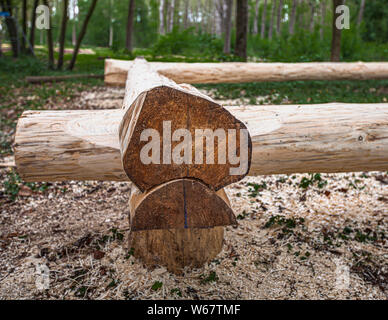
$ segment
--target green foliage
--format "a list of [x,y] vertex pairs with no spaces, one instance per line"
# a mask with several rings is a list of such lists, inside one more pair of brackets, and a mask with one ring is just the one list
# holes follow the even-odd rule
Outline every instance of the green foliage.
[[4,193],[12,200],[14,201],[16,198],[20,189],[21,181],[20,177],[19,176],[14,170],[8,172],[3,182]]
[[151,288],[154,292],[155,291],[159,289],[163,286],[163,283],[159,281],[155,281]]
[[309,186],[313,186],[316,182],[319,189],[323,188],[327,183],[327,180],[323,180],[320,173],[316,173],[314,174],[310,174],[310,176],[308,177],[303,177],[300,182],[298,186],[306,190]]
[[174,28],[172,32],[162,36],[159,39],[152,48],[154,56],[163,55],[200,55],[206,57],[213,57],[218,55],[222,52],[223,44],[222,40],[215,37],[209,34],[199,32],[197,35],[194,28],[189,28],[180,32],[178,28]]

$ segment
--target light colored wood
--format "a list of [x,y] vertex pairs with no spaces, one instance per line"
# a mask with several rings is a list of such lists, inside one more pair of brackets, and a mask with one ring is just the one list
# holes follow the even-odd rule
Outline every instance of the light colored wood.
[[[229,83],[283,81],[320,80],[355,80],[378,79],[388,79],[388,62],[343,62],[339,63],[325,62],[293,63],[240,63],[236,62],[214,63],[181,63],[149,62],[152,68],[162,75],[171,79],[177,83],[183,82],[192,84],[199,83]],[[131,67],[134,61],[129,61],[110,59],[105,59],[105,84],[115,86],[124,86],[126,81],[128,71]]]
[[223,189],[219,190],[217,193],[199,181],[190,179],[179,179],[163,183],[145,193],[140,193],[140,190],[135,191],[133,186],[129,203],[130,211],[130,225],[132,231],[164,229],[201,228],[206,228],[218,226],[237,225],[236,219],[230,207],[229,201]]
[[[163,156],[159,156],[158,163],[144,163],[140,158],[141,151],[146,142],[140,138],[145,129],[155,131],[163,138],[166,121],[170,124],[170,135],[177,130],[186,129],[193,137],[196,129],[210,129],[214,131],[221,128],[226,132],[230,129],[237,130],[237,151],[240,147],[240,129],[246,129],[245,125],[235,118],[220,105],[190,85],[179,85],[154,71],[145,59],[135,59],[128,72],[124,99],[123,104],[124,115],[119,127],[119,136],[121,156],[124,170],[131,181],[143,192],[149,190],[162,183],[176,179],[188,177],[201,180],[211,189],[217,190],[227,185],[240,180],[248,173],[251,153],[251,144],[248,136],[248,167],[242,174],[230,175],[230,168],[236,166],[227,160],[225,164],[207,164],[206,160],[202,163],[184,162],[178,165],[170,161],[165,162]],[[220,139],[215,142],[215,156],[218,157],[218,144],[227,144],[226,139]],[[181,144],[181,140],[173,142],[170,137],[170,150]],[[160,139],[160,146],[164,148],[164,139]]]
[[[247,106],[224,107],[246,124],[251,134],[253,146],[250,175],[259,175],[289,173],[322,172],[339,172],[388,170],[388,104],[353,104],[334,103],[317,105]],[[127,180],[121,165],[119,144],[117,131],[122,117],[123,110],[87,110],[83,111],[25,111],[18,122],[15,141],[15,159],[19,173],[25,181],[92,180],[114,180],[123,181]]]

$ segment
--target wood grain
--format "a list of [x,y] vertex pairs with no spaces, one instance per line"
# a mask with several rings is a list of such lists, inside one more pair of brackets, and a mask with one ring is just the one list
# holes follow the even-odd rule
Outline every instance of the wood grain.
[[[289,173],[322,172],[340,172],[388,170],[388,104],[352,104],[335,103],[317,105],[247,106],[224,107],[248,126],[251,135],[253,145],[250,175],[259,175]],[[86,110],[84,111],[25,111],[18,121],[15,140],[15,159],[18,171],[25,181],[103,180],[128,181],[122,166],[117,130],[124,110]]]
[[[379,79],[388,79],[388,62],[343,62],[339,63],[325,62],[293,63],[242,63],[234,62],[212,63],[182,63],[150,62],[153,69],[162,75],[169,78],[178,83],[182,82],[191,84],[200,83],[232,83],[253,82],[286,81],[319,80],[356,80]],[[128,71],[131,67],[134,61],[129,61],[110,59],[105,59],[105,84],[115,86],[124,86],[126,81]]]

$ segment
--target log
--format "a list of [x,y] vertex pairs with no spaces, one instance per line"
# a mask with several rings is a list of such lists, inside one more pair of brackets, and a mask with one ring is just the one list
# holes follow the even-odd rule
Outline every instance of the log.
[[[204,158],[202,149],[202,161],[194,161],[191,155],[196,147],[191,138],[186,140],[186,133],[194,137],[198,129],[209,129],[213,131],[220,129],[225,133],[235,129],[237,134],[236,149],[245,146],[244,141],[240,141],[240,131],[248,132],[246,126],[222,107],[190,85],[180,85],[152,70],[148,62],[143,59],[136,59],[129,70],[123,104],[124,115],[119,127],[119,139],[123,168],[129,179],[143,192],[151,189],[161,183],[187,177],[200,180],[212,189],[217,190],[227,185],[240,180],[248,173],[252,149],[249,134],[247,135],[246,152],[240,155],[247,164],[245,169],[237,174],[230,174],[231,168],[237,167],[227,158],[224,164],[217,162],[218,156],[218,145],[228,146],[228,141],[226,136],[217,139],[214,143],[213,162],[206,157],[210,146],[206,145],[206,154]],[[158,143],[156,159],[154,156],[156,151],[152,149],[152,161],[147,159],[148,153],[142,153],[143,148],[154,141]],[[181,156],[181,149],[185,149],[185,156]],[[183,133],[174,138],[175,134],[179,131]],[[175,148],[180,152],[174,157]]]
[[140,190],[132,191],[129,204],[130,210],[130,221],[131,231],[167,229],[208,228],[218,226],[237,225],[236,219],[230,207],[230,204],[225,193],[222,189],[217,193],[207,187],[202,183],[196,180],[186,179],[178,179],[160,185],[145,193],[141,193]]
[[25,79],[26,82],[31,83],[42,83],[53,82],[57,82],[76,79],[89,78],[104,79],[104,75],[86,74],[72,74],[72,75],[52,76],[27,76]]
[[[319,80],[358,80],[381,79],[388,79],[388,62],[343,62],[339,63],[325,62],[291,63],[242,63],[236,62],[214,63],[183,63],[149,62],[152,68],[160,74],[171,79],[177,83],[188,83],[192,84],[201,83],[232,83],[255,82]],[[129,61],[110,59],[105,60],[105,84],[113,86],[124,86],[126,81],[128,71],[131,67],[134,61]]]
[[199,268],[216,257],[222,249],[224,232],[224,228],[220,226],[206,229],[195,228],[185,229],[170,229],[135,231],[130,231],[129,238],[129,247],[133,249],[134,256],[139,259],[149,267],[165,266],[168,271],[177,274],[182,274],[184,267]]
[[[133,218],[138,215],[139,205],[145,199],[146,194],[140,192],[137,188],[133,187],[129,201],[131,229],[129,235],[129,247],[133,249],[134,256],[144,262],[148,267],[161,266],[165,266],[168,271],[178,274],[182,273],[184,267],[201,267],[206,263],[215,258],[222,249],[224,230],[222,226],[214,226],[206,228],[176,228],[176,224],[173,228],[152,230],[136,230],[136,223]],[[188,209],[188,213],[194,213],[201,212],[215,216],[217,215],[217,207],[221,201],[221,208],[225,207],[225,213],[231,214],[235,225],[236,218],[230,208],[230,203],[224,189],[220,189],[215,195],[213,191],[207,189],[211,194],[210,200],[215,199],[216,201],[212,203],[198,202],[199,208]],[[159,207],[160,203],[151,200],[148,213],[150,218],[155,213],[154,209]],[[196,186],[201,186],[200,190],[207,187],[196,181],[188,181]],[[187,195],[189,195],[194,190],[188,190]],[[210,211],[205,213],[206,205]],[[171,208],[164,208],[169,213]],[[148,212],[142,207],[143,213]],[[160,209],[166,205],[162,203]],[[172,197],[167,195],[168,200]],[[178,194],[182,194],[177,189]]]
[[[333,103],[320,105],[240,106],[225,107],[234,116],[246,124],[252,138],[253,145],[251,166],[249,175],[286,174],[292,173],[372,171],[388,170],[388,104],[353,104]],[[117,131],[123,114],[123,110],[76,110],[72,111],[25,111],[18,121],[15,140],[15,159],[18,172],[25,181],[103,180],[129,181],[121,165],[121,157]]]

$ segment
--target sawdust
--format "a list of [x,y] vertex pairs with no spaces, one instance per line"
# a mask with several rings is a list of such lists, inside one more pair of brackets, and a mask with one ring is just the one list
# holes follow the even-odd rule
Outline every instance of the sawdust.
[[[316,179],[307,175],[278,175],[248,178],[225,188],[239,222],[238,228],[226,227],[224,249],[214,260],[200,269],[186,270],[183,276],[171,275],[164,267],[149,270],[133,257],[127,244],[128,222],[128,199],[131,184],[112,182],[74,182],[49,184],[39,190],[40,183],[34,188],[24,187],[15,201],[10,200],[4,186],[0,190],[0,299],[388,299],[388,176],[386,172],[359,173],[323,174]],[[123,89],[97,87],[80,95],[61,108],[120,108],[123,96]],[[0,181],[5,181],[9,169],[1,168]],[[299,185],[303,177],[312,181],[306,188]],[[38,270],[49,270],[49,283]],[[163,283],[160,288],[152,288],[156,281]]]

